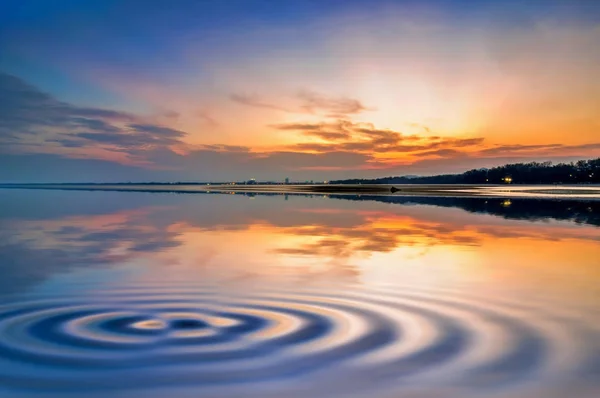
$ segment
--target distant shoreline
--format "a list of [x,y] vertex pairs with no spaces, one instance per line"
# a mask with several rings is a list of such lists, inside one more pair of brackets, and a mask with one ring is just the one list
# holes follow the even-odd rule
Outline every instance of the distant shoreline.
[[79,184],[75,183],[37,183],[35,184],[0,184],[0,189],[26,189],[108,191],[152,192],[161,193],[213,193],[236,192],[244,193],[323,194],[417,196],[489,197],[555,198],[563,198],[600,199],[600,185],[584,184],[562,185],[479,185],[457,184],[417,184],[413,185],[403,184],[396,185],[374,184],[328,184],[306,185],[211,185],[196,183],[164,184],[154,183],[114,183],[110,184],[98,183]]

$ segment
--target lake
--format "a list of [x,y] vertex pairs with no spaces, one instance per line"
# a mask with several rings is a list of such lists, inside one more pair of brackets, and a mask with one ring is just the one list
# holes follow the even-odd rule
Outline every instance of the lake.
[[225,193],[173,193],[0,189],[0,397],[290,397],[460,398],[471,397],[525,398],[600,397],[600,200],[507,196],[501,191],[490,197],[356,195],[237,192]]

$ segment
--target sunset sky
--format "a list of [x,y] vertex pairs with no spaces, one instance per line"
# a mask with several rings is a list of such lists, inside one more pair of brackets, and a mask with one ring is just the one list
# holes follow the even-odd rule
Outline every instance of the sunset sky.
[[162,1],[9,0],[0,2],[0,182],[41,181],[186,181],[263,179],[326,180],[334,178],[446,173],[519,161],[566,161],[600,156],[600,2],[589,0],[418,1],[340,0],[184,0]]

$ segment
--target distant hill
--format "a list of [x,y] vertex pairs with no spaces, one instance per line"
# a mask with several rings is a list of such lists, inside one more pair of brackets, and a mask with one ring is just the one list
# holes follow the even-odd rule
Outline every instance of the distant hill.
[[505,183],[522,184],[565,184],[600,183],[600,158],[585,160],[569,163],[538,162],[509,164],[488,169],[473,169],[460,174],[446,174],[430,176],[394,176],[371,179],[350,179],[329,181],[333,184],[501,184]]

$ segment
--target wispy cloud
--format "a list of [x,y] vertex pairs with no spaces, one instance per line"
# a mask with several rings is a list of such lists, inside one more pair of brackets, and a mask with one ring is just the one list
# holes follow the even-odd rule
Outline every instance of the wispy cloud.
[[552,144],[530,145],[497,145],[478,151],[477,155],[482,157],[489,156],[507,156],[512,155],[543,154],[566,154],[571,153],[574,151],[579,151],[600,149],[600,143],[590,143],[586,144],[576,145]]
[[268,109],[286,112],[292,112],[292,110],[264,101],[255,95],[235,94],[231,94],[230,97],[231,100],[240,104],[252,107]]
[[302,101],[301,109],[303,109],[309,113],[323,113],[327,116],[337,118],[357,114],[368,109],[357,99],[342,97],[328,97],[313,91],[302,91],[297,94],[298,99]]
[[278,104],[274,101],[268,101],[256,95],[238,94],[231,94],[229,99],[243,105],[259,108],[268,109],[290,113],[309,114],[318,115],[330,118],[343,118],[361,113],[370,109],[357,99],[340,96],[329,96],[310,90],[302,90],[291,96],[283,96],[280,101],[287,105]]

